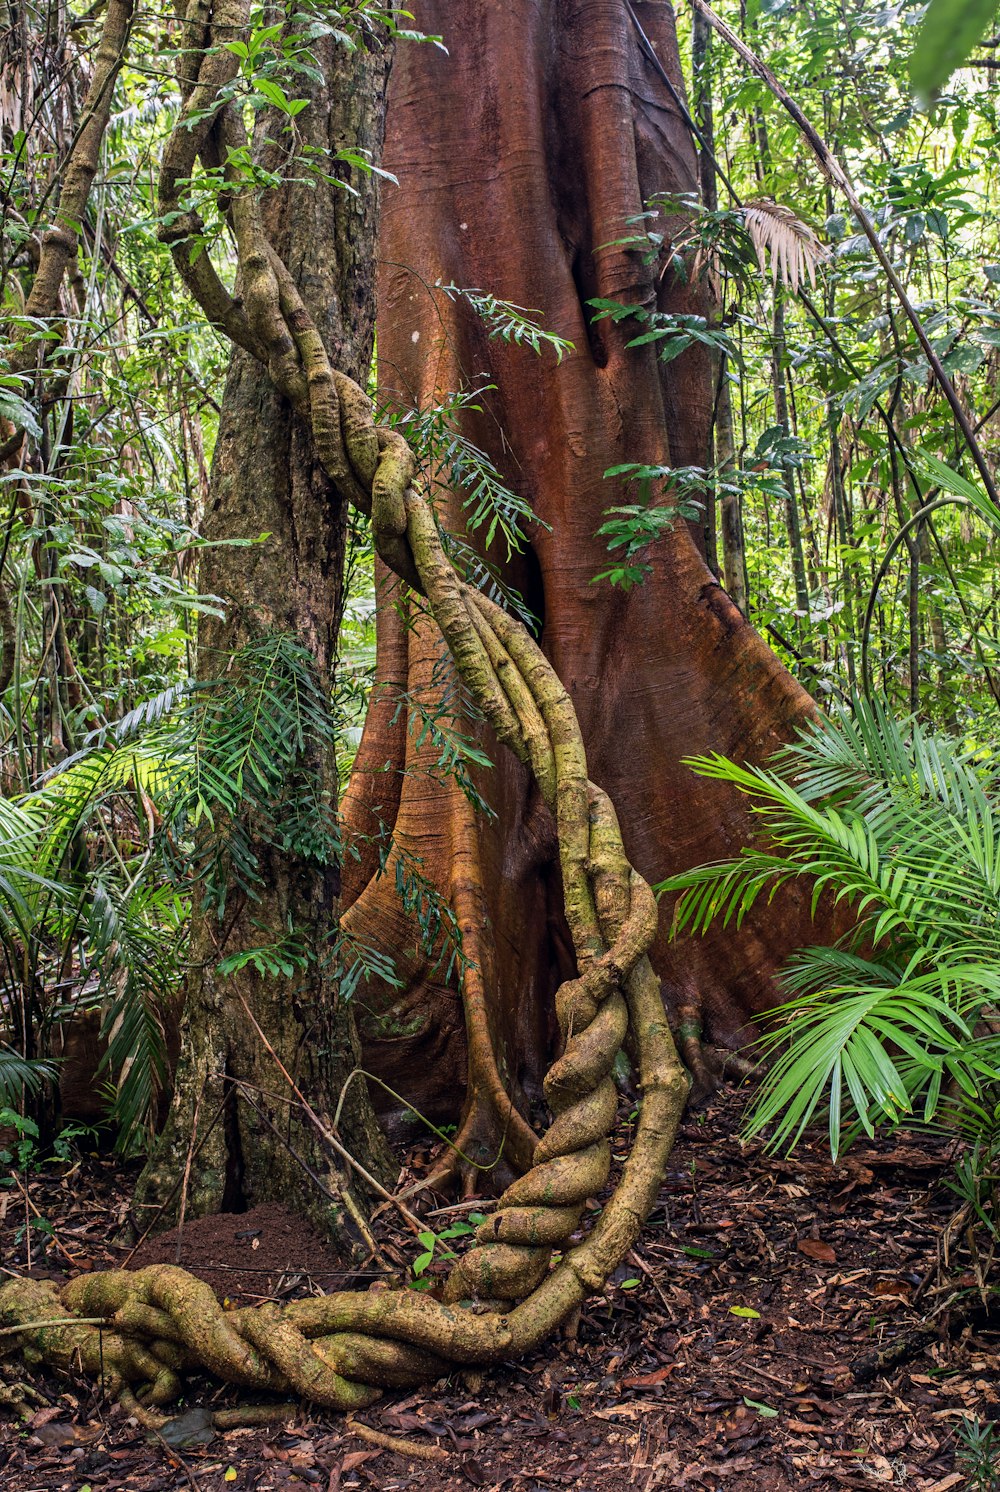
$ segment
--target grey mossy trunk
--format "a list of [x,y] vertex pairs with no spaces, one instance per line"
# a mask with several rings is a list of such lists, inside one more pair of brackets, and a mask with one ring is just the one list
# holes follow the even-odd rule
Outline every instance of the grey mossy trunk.
[[[223,919],[196,894],[189,971],[173,1100],[165,1128],[140,1178],[135,1199],[136,1221],[164,1226],[176,1220],[182,1202],[187,1217],[282,1200],[355,1253],[362,1235],[350,1214],[370,1201],[363,1183],[320,1136],[248,1017],[244,1002],[295,1084],[327,1125],[359,1056],[352,1012],[339,998],[328,955],[339,912],[339,872],[254,842],[262,878],[261,900],[232,893]],[[275,633],[292,634],[310,650],[324,688],[331,686],[343,600],[346,511],[315,456],[310,432],[274,390],[266,368],[237,351],[226,384],[203,535],[214,545],[203,552],[198,588],[224,600],[225,618],[205,615],[199,625],[197,677],[214,681],[240,646]],[[335,363],[364,385],[372,356],[378,177],[331,161],[344,146],[380,157],[389,53],[371,37],[352,54],[325,41],[313,46],[324,71],[323,85],[301,78],[297,86],[311,94],[310,107],[296,119],[305,145],[322,154],[323,170],[350,180],[354,193],[320,179],[291,181],[267,196],[264,208],[270,236],[295,277]],[[369,1171],[385,1182],[394,1172],[362,1079],[351,1082],[337,1129],[342,1145]],[[226,954],[279,939],[292,925],[314,956],[307,968],[287,977],[264,977],[251,966],[225,978],[216,971]],[[260,138],[254,152],[269,168],[278,169],[288,137]],[[330,752],[314,765],[323,791],[336,801],[336,765]],[[226,547],[225,540],[270,536],[251,548]],[[293,161],[290,177],[309,176]]]

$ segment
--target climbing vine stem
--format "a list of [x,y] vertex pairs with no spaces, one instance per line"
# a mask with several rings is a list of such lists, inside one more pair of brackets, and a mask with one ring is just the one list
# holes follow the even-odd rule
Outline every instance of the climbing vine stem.
[[[229,219],[239,255],[239,298],[229,295],[204,252],[202,224],[179,196],[199,157],[206,166],[241,159],[247,144],[241,115],[230,97],[238,59],[224,44],[245,33],[250,0],[188,1],[181,58],[183,107],[163,157],[159,211],[177,268],[209,319],[267,367],[277,388],[309,422],[318,456],[341,497],[371,516],[376,550],[402,580],[424,596],[468,691],[498,736],[530,770],[556,821],[565,907],[579,971],[555,996],[564,1049],[544,1081],[553,1121],[534,1147],[529,1167],[505,1192],[449,1275],[440,1301],[408,1290],[355,1292],[225,1312],[208,1286],[175,1266],[81,1276],[60,1289],[48,1282],[12,1278],[0,1288],[0,1322],[27,1359],[92,1373],[147,1420],[180,1392],[184,1374],[197,1369],[254,1389],[290,1392],[338,1410],[362,1408],[384,1389],[438,1377],[453,1364],[487,1364],[533,1349],[590,1293],[600,1290],[634,1243],[659,1190],[687,1090],[647,952],[657,927],[652,891],[628,862],[612,802],[588,780],[585,748],[571,699],[539,646],[519,621],[460,579],[445,552],[431,508],[418,485],[416,459],[400,432],[378,424],[365,391],[335,368],[287,267],[266,237],[255,188],[226,166]],[[633,1145],[613,1192],[591,1227],[579,1235],[585,1203],[603,1190],[611,1170],[609,1137],[617,1107],[611,1068],[624,1043],[636,1059],[643,1097]]]

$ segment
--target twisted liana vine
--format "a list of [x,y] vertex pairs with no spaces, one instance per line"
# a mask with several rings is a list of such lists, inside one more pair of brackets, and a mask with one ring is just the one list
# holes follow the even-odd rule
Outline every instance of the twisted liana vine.
[[[145,1418],[179,1394],[184,1373],[200,1369],[247,1388],[294,1393],[337,1410],[362,1407],[385,1389],[439,1377],[454,1364],[483,1365],[526,1352],[552,1332],[588,1294],[599,1291],[635,1241],[658,1193],[687,1090],[648,953],[658,911],[649,887],[627,860],[613,804],[588,778],[585,750],[572,702],[542,651],[521,623],[460,578],[444,551],[433,513],[418,485],[416,459],[401,434],[377,423],[371,402],[357,384],[335,369],[290,274],[264,233],[255,190],[230,163],[246,156],[243,120],[226,92],[239,64],[223,43],[241,37],[248,22],[248,0],[188,0],[181,53],[183,107],[164,154],[160,182],[160,212],[179,272],[212,322],[267,367],[276,387],[309,422],[319,457],[341,496],[371,516],[376,550],[401,579],[424,597],[468,691],[500,739],[531,771],[557,826],[565,910],[576,956],[577,977],[560,986],[555,1003],[564,1049],[544,1080],[553,1121],[535,1147],[531,1167],[506,1190],[447,1279],[441,1301],[405,1289],[339,1293],[285,1304],[224,1311],[207,1285],[173,1265],[81,1276],[60,1289],[48,1282],[12,1279],[0,1288],[0,1353],[14,1347],[30,1360],[95,1375]],[[224,174],[229,216],[239,253],[239,300],[229,294],[199,244],[203,225],[182,203],[180,189],[199,159]],[[610,1136],[617,1105],[611,1067],[624,1043],[636,1061],[643,1097],[632,1147],[614,1190],[593,1225],[574,1243],[587,1201],[603,1189],[610,1172]]]

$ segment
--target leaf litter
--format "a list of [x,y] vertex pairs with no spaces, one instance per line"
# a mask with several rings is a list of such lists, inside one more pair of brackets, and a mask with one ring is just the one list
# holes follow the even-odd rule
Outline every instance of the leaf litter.
[[[723,1090],[706,1110],[687,1116],[659,1200],[638,1247],[603,1296],[590,1300],[562,1337],[532,1358],[386,1397],[358,1418],[370,1433],[437,1451],[436,1460],[371,1444],[343,1420],[302,1409],[285,1424],[218,1431],[212,1412],[240,1403],[237,1392],[198,1382],[162,1434],[151,1437],[86,1383],[25,1374],[13,1358],[5,1363],[6,1380],[27,1378],[33,1412],[24,1424],[0,1408],[0,1486],[10,1492],[155,1492],[183,1488],[270,1492],[282,1487],[428,1492],[474,1487],[520,1492],[569,1487],[585,1492],[693,1488],[699,1492],[901,1487],[917,1492],[950,1492],[965,1480],[955,1466],[956,1426],[966,1415],[1000,1421],[996,1330],[967,1325],[953,1336],[947,1307],[938,1314],[936,1332],[912,1360],[869,1382],[856,1382],[851,1365],[917,1328],[935,1308],[952,1300],[967,1264],[956,1254],[950,1276],[941,1275],[937,1243],[955,1204],[946,1186],[949,1146],[913,1133],[853,1148],[834,1165],[819,1140],[780,1160],[738,1137],[742,1095]],[[146,1251],[171,1251],[235,1302],[334,1289],[350,1276],[325,1244],[288,1213],[271,1208],[198,1222],[149,1244]],[[33,1202],[54,1228],[54,1243],[32,1242],[33,1274],[64,1277],[68,1252],[82,1269],[120,1265],[129,1250],[108,1244],[112,1224],[126,1221],[129,1175],[122,1166],[93,1157],[73,1172],[42,1172],[29,1180]],[[383,1215],[374,1276],[406,1264],[414,1247]],[[8,1216],[2,1263],[14,1272],[27,1263]],[[415,1175],[432,1159],[419,1151],[409,1157]]]

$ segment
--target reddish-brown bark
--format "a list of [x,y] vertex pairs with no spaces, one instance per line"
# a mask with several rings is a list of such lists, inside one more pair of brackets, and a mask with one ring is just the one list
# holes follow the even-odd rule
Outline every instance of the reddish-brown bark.
[[[541,619],[540,641],[572,695],[587,745],[591,775],[617,805],[629,856],[649,880],[734,853],[749,835],[749,818],[736,794],[693,776],[681,758],[710,750],[760,762],[809,714],[810,701],[734,606],[706,566],[694,532],[682,526],[654,551],[652,576],[626,595],[592,579],[609,561],[598,529],[606,509],[635,495],[602,473],[624,462],[706,465],[711,405],[710,368],[694,351],[665,366],[650,347],[625,350],[636,324],[594,320],[586,302],[594,297],[696,312],[701,292],[617,243],[652,196],[698,190],[694,145],[670,92],[644,57],[624,0],[423,0],[417,22],[447,44],[401,47],[392,76],[386,162],[401,184],[384,198],[378,340],[382,391],[400,405],[426,406],[485,377],[495,386],[460,423],[545,523],[532,528],[530,550],[502,566]],[[347,873],[351,918],[369,941],[396,952],[405,991],[369,990],[360,1017],[370,1065],[416,1109],[452,1118],[470,1080],[462,1142],[488,1160],[502,1140],[516,1164],[519,1130],[489,1097],[497,1075],[523,1106],[545,1068],[552,990],[569,971],[554,865],[555,829],[523,770],[481,725],[473,727],[495,765],[476,779],[497,817],[470,825],[458,788],[435,780],[397,709],[400,687],[429,698],[440,687],[442,650],[431,626],[402,616],[394,583],[385,580],[380,615],[378,693],[366,727],[348,807],[348,826],[361,837],[362,857]],[[711,1041],[739,1046],[754,1016],[775,1002],[775,965],[805,937],[802,908],[765,909],[740,930],[671,946],[664,913],[653,960],[683,1039],[698,1021]],[[391,825],[394,850],[413,854],[453,907],[479,897],[470,946],[482,980],[499,1071],[491,1074],[476,1021],[469,1053],[456,989],[419,949],[389,872],[373,881],[374,855],[363,841]],[[545,328],[573,341],[576,350],[562,361],[495,340],[466,303],[445,298],[436,282],[483,289],[542,314]],[[671,7],[649,2],[634,7],[676,88],[682,89]],[[445,521],[460,527],[461,502],[451,497]],[[406,758],[406,775],[384,770]]]

